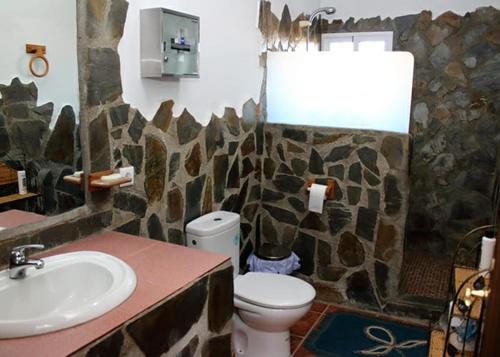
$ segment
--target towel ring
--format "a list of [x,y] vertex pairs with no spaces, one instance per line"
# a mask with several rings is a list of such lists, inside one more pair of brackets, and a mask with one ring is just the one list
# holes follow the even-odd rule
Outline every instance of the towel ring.
[[[50,66],[48,61],[45,55],[46,51],[46,47],[41,45],[26,44],[26,52],[33,55],[29,63],[29,69],[32,75],[39,78],[44,77],[48,74]],[[44,62],[45,68],[43,72],[37,73],[34,68],[34,64],[37,59],[39,59]]]
[[[48,61],[46,57],[42,54],[37,54],[33,56],[32,57],[29,63],[29,68],[32,75],[39,78],[44,77],[48,74],[50,66]],[[45,68],[43,72],[39,73],[37,73],[34,69],[34,64],[37,59],[39,59],[43,61],[45,65]]]

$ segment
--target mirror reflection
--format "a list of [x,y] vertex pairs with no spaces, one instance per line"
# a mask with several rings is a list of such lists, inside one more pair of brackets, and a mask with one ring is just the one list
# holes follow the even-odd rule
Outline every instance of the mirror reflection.
[[81,170],[82,164],[79,131],[79,101],[77,59],[76,1],[58,0],[22,0],[0,2],[0,45],[2,52],[0,59],[0,231],[6,229],[42,220],[49,216],[57,215],[84,204],[84,194],[79,185],[67,182],[63,177],[72,175]]

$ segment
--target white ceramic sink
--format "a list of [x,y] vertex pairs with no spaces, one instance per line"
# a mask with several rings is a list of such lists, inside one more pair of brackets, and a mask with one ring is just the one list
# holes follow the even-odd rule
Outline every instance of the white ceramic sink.
[[100,316],[114,308],[126,300],[134,291],[136,284],[136,276],[133,270],[123,261],[113,256],[98,252],[82,251],[43,258],[46,267],[37,271],[33,268],[28,268],[26,278],[18,280],[9,279],[8,270],[0,271],[0,338],[12,338],[36,335],[59,330],[80,324]]

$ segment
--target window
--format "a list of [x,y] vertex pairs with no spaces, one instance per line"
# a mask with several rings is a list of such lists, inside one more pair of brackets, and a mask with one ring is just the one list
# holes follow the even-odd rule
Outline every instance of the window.
[[376,53],[368,52],[346,52],[338,54],[333,52],[326,51],[322,52],[269,52],[267,59],[267,122],[286,124],[388,131],[408,134],[409,129],[414,63],[413,55],[409,52],[385,51]]
[[331,33],[322,35],[321,48],[322,51],[340,52],[352,52],[356,51],[363,52],[375,52],[392,51],[393,47],[393,32],[358,32],[356,33]]

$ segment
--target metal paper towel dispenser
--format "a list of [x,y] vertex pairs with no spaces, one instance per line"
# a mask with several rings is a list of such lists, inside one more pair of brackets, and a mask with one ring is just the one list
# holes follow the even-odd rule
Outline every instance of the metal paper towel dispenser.
[[143,78],[194,77],[199,77],[199,39],[200,21],[199,17],[162,8],[153,8],[149,9],[142,9],[140,13],[140,20],[141,74]]

